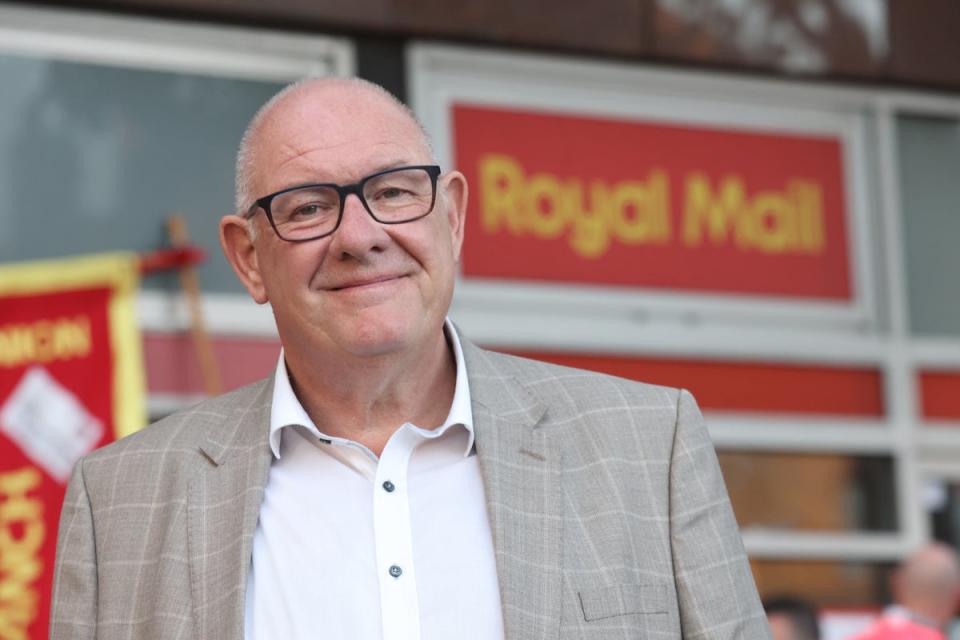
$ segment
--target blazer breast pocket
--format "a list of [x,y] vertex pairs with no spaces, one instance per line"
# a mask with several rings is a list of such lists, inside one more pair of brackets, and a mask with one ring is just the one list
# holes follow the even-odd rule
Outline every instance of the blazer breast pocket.
[[632,614],[668,614],[668,587],[664,584],[630,584],[584,590],[578,592],[584,620],[591,621]]

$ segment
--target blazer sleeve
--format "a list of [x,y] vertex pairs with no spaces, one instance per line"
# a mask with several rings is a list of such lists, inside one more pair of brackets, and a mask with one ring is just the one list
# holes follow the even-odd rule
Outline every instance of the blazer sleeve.
[[61,513],[54,571],[54,581],[50,617],[49,636],[50,640],[92,640],[96,637],[97,615],[97,574],[94,529],[91,506],[84,479],[83,459],[76,464],[68,485]]
[[682,634],[685,639],[736,640],[769,640],[770,632],[756,589],[714,450],[700,412],[692,395],[682,390],[679,395],[670,470],[670,534]]

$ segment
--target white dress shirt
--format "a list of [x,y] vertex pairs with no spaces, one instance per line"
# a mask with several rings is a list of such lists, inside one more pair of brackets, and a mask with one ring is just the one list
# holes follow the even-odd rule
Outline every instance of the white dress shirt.
[[253,543],[253,557],[247,580],[245,615],[245,640],[300,639],[391,640],[502,639],[503,627],[493,545],[477,458],[473,453],[473,423],[468,382],[459,338],[449,320],[445,328],[456,359],[456,388],[449,414],[443,425],[430,431],[405,422],[389,439],[379,459],[367,447],[351,440],[327,436],[312,422],[291,388],[282,352],[276,369],[270,430],[270,445],[274,454]]

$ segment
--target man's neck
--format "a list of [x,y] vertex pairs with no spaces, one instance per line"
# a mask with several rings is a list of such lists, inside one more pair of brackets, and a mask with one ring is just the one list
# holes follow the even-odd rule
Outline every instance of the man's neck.
[[308,354],[303,351],[285,353],[286,363],[292,386],[302,406],[318,428],[327,435],[351,439],[364,445],[379,456],[391,436],[406,421],[425,428],[439,427],[448,415],[456,385],[456,366],[454,356],[442,332],[436,340],[420,349],[370,357],[345,357],[334,360],[327,354]]

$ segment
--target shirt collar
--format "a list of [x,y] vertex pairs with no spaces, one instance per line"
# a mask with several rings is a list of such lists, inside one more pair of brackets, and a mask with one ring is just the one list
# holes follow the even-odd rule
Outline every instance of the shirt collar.
[[[300,425],[317,437],[332,440],[318,429],[303,407],[292,388],[285,362],[282,348],[275,373],[271,412],[269,443],[274,457],[279,460],[280,454],[281,431],[285,427]],[[451,424],[462,424],[470,434],[464,455],[469,455],[474,445],[474,435],[470,391],[460,339],[452,322],[446,318],[444,326],[444,332],[452,348],[456,366],[456,379],[454,397],[446,419],[438,430],[446,430]]]

